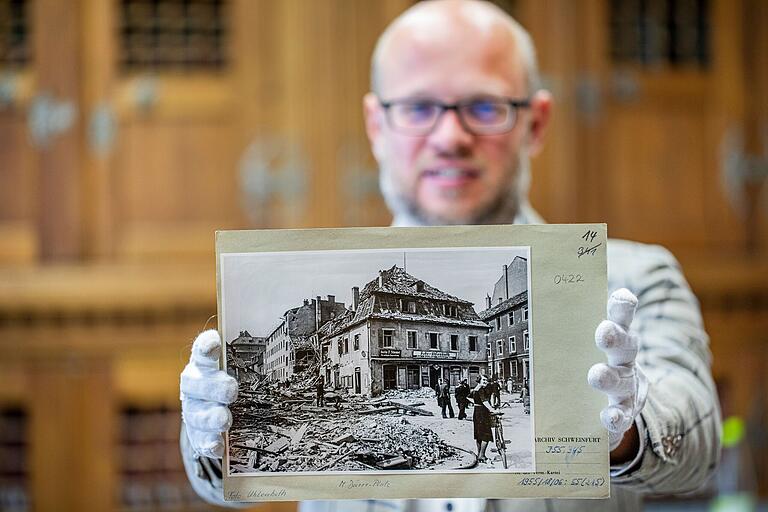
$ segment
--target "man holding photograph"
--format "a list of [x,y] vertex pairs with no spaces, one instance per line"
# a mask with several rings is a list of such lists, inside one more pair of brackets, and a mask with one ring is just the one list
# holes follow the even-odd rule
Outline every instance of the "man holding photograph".
[[[436,0],[417,3],[394,21],[380,37],[372,60],[372,90],[364,99],[364,113],[372,151],[380,166],[380,186],[397,226],[523,223],[543,223],[528,202],[529,158],[540,152],[552,107],[551,94],[540,88],[534,46],[524,29],[496,6],[477,0]],[[444,500],[343,502],[348,511],[399,510],[407,506],[417,512],[478,512],[488,504],[503,512],[546,510],[632,511],[640,508],[641,494],[678,493],[696,490],[716,468],[719,450],[719,408],[709,366],[708,342],[696,301],[672,255],[661,247],[611,240],[607,247],[610,296],[607,319],[596,328],[595,342],[606,354],[607,364],[596,364],[585,378],[606,396],[607,406],[600,415],[610,439],[612,488],[609,500],[506,500],[485,504],[483,500]],[[184,425],[181,442],[188,475],[199,495],[212,502],[223,504],[220,460],[223,448],[222,433],[229,428],[232,419],[226,406],[236,395],[236,382],[218,369],[220,341],[215,331],[206,331],[194,342],[190,363],[181,375],[181,390]],[[302,502],[302,512],[331,512],[343,506],[338,502]]]

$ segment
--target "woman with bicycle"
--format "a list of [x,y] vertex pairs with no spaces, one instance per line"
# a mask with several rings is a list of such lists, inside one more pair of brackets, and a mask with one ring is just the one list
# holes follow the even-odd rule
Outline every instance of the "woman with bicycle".
[[473,410],[474,437],[477,444],[477,458],[479,463],[483,463],[487,462],[486,453],[488,443],[494,440],[492,431],[493,419],[492,415],[501,415],[500,411],[492,406],[490,402],[492,394],[488,379],[486,375],[482,375],[478,383],[472,391],[471,396],[474,401],[475,406]]

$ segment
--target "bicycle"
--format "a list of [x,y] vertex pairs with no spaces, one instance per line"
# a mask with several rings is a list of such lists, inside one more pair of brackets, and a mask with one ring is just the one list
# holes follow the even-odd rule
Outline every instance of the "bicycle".
[[504,413],[502,411],[498,413],[492,413],[492,427],[496,448],[502,460],[504,469],[508,469],[508,464],[506,454],[506,443],[503,434],[503,426],[501,421],[501,417]]

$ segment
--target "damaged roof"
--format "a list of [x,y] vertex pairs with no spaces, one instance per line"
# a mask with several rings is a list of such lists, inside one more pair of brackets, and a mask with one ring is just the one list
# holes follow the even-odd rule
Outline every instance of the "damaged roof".
[[[371,318],[376,319],[417,321],[462,326],[489,328],[488,324],[482,321],[475,311],[471,302],[460,299],[444,292],[407,273],[396,265],[391,268],[380,272],[380,276],[366,284],[361,294],[358,309],[354,311],[348,309],[336,318],[324,324],[319,331],[320,337],[332,336],[350,326]],[[416,312],[409,312],[402,298],[414,298]],[[451,316],[444,308],[450,305],[456,309]]]
[[479,313],[479,317],[484,320],[487,320],[501,313],[527,302],[529,292],[525,291],[521,293],[503,301],[496,305]]
[[365,285],[362,291],[360,298],[362,300],[375,292],[386,293],[391,293],[401,295],[467,304],[472,304],[471,302],[460,299],[431,286],[423,281],[410,275],[401,268],[395,265],[391,268],[380,272],[380,278],[374,279]]

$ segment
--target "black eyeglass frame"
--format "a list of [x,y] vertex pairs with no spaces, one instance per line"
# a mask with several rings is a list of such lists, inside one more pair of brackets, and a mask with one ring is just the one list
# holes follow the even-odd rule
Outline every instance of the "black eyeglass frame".
[[[499,135],[511,131],[517,123],[517,109],[531,108],[531,98],[526,98],[516,99],[504,97],[478,97],[450,104],[428,99],[415,98],[399,99],[384,101],[379,98],[379,103],[385,111],[388,124],[395,130],[406,135],[415,136],[426,136],[430,134],[439,123],[446,111],[454,111],[459,122],[464,129],[469,133],[478,136]],[[503,130],[480,133],[468,125],[460,109],[461,108],[483,100],[505,103],[513,108],[514,118],[509,127]],[[420,102],[419,101],[429,102],[440,109],[431,127],[423,133],[407,133],[407,129],[398,126],[392,122],[391,113],[391,107],[404,104]]]

